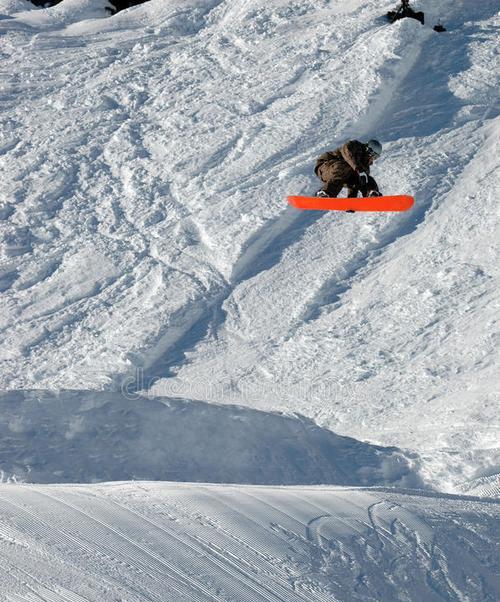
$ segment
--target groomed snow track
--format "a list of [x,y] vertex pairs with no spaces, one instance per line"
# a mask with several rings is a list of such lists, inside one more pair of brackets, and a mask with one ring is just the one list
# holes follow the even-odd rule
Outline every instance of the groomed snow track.
[[435,497],[390,491],[336,488],[287,488],[218,486],[145,483],[84,486],[0,486],[0,557],[3,569],[0,575],[0,599],[10,602],[100,602],[104,600],[128,600],[132,602],[284,602],[389,601],[436,602],[444,600],[494,601],[500,590],[498,567],[494,551],[498,543],[498,502],[456,497]]

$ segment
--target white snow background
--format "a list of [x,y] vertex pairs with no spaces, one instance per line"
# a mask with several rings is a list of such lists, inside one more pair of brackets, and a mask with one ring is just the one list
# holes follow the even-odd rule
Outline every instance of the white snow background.
[[[426,26],[408,18],[390,26],[383,16],[396,2],[375,0],[153,0],[110,17],[106,0],[65,0],[51,9],[37,9],[25,0],[0,0],[0,476],[0,601],[122,601],[494,600],[500,597],[498,567],[499,419],[499,354],[498,7],[496,0],[413,2],[426,13]],[[319,185],[313,173],[315,157],[351,138],[380,138],[385,151],[372,170],[384,193],[414,194],[415,207],[404,214],[352,214],[297,211],[286,205],[286,194],[313,193]],[[448,32],[438,34],[431,29],[441,16]],[[92,485],[95,481],[171,481]],[[180,480],[220,485],[181,485]]]

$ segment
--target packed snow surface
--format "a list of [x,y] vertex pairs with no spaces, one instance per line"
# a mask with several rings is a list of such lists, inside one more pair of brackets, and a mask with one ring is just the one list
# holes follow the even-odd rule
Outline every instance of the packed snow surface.
[[224,486],[142,482],[131,484],[114,484],[78,486],[0,485],[0,597],[11,602],[94,602],[126,600],[130,602],[369,602],[466,600],[470,602],[492,602],[500,597],[499,552],[499,501],[450,496],[426,496],[380,489]]

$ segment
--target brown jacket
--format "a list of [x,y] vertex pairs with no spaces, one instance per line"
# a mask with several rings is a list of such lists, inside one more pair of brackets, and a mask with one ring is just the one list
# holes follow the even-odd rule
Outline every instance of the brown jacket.
[[318,176],[318,171],[322,165],[328,162],[342,162],[344,167],[349,166],[355,172],[361,172],[370,173],[369,155],[367,150],[366,145],[356,140],[350,140],[342,146],[333,151],[323,153],[317,160],[315,168],[315,172]]

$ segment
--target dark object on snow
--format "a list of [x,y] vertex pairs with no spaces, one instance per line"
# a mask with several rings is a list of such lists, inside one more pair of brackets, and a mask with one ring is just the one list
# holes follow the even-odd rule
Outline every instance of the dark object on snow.
[[148,0],[109,0],[110,3],[115,7],[116,11],[117,12],[146,2]]
[[[108,0],[110,4],[114,7],[114,11],[107,9],[113,14],[122,10],[144,3],[149,0]],[[33,5],[48,8],[54,6],[63,0],[30,0]]]
[[445,27],[440,23],[438,23],[438,24],[434,26],[433,30],[437,32],[445,32],[447,31]]
[[417,12],[412,9],[409,4],[409,0],[402,0],[401,5],[397,10],[388,12],[387,17],[391,23],[393,23],[398,20],[408,17],[409,18],[413,18],[419,21],[424,26],[424,13],[421,11]]

